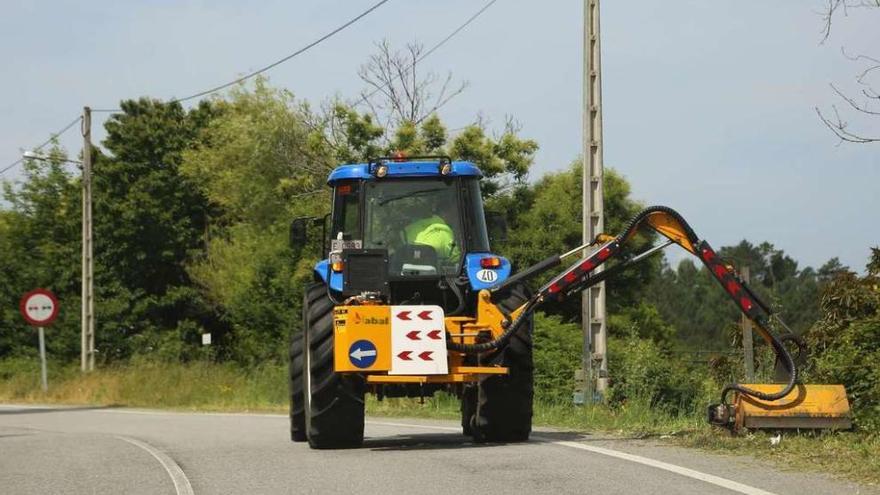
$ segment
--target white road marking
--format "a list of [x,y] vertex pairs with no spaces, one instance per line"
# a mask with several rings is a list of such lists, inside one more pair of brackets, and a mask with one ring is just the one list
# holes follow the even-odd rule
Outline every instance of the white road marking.
[[177,495],[194,495],[193,489],[189,480],[181,468],[170,456],[150,445],[137,439],[118,435],[114,437],[134,445],[144,450],[152,455],[163,467],[170,477],[174,485]]
[[[658,460],[606,448],[593,446],[571,441],[562,441],[536,435],[531,435],[532,439],[542,442],[586,451],[652,467],[715,485],[745,495],[776,495],[770,492],[721,477],[698,471]],[[420,425],[401,423],[367,421],[366,423],[379,426],[431,429],[436,430],[461,432],[460,428],[438,426],[434,425]]]
[[533,435],[533,439],[558,445],[587,451],[660,469],[715,485],[745,495],[774,495],[773,493],[724,478],[676,465],[636,455],[605,448],[569,441],[559,441],[539,436]]

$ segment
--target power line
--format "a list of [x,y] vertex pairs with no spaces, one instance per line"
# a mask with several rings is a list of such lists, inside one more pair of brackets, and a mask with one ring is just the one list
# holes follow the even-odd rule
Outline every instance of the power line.
[[[83,118],[79,116],[60,130],[50,135],[50,138],[41,144],[32,149],[35,151],[38,151],[71,128]],[[10,170],[25,160],[23,157],[8,165],[0,171],[0,175],[1,175]]]
[[[404,70],[408,71],[414,67],[458,34],[481,15],[498,0],[490,0],[480,9],[444,38],[434,45],[427,51],[419,57]],[[362,97],[352,105],[357,106],[366,102],[371,97],[380,91],[385,89],[392,83],[389,81],[371,92],[362,96]],[[403,78],[403,74],[399,74],[393,78],[398,79]]]
[[[381,0],[369,8],[350,20],[314,41],[286,56],[262,68],[229,82],[194,94],[186,97],[173,99],[168,102],[173,103],[182,102],[208,95],[252,78],[277,66],[305,52],[337,34],[358,21],[389,1],[390,0]],[[52,135],[49,140],[34,149],[39,150],[54,139],[65,132],[82,118],[78,116],[75,120],[61,130]],[[21,158],[0,170],[1,175],[24,161],[25,159]],[[120,109],[110,108],[112,109],[94,109],[93,112],[108,113],[113,113],[120,112]]]
[[186,101],[211,94],[244,81],[269,70],[299,55],[337,34],[389,1],[390,0],[382,0],[377,3],[357,16],[340,26],[314,41],[281,59],[253,72],[229,82],[194,94],[186,97],[173,99],[168,103],[174,103]]
[[[186,97],[170,99],[168,103],[176,103],[183,102],[213,93],[247,80],[271,69],[305,52],[340,32],[356,22],[389,1],[390,0],[382,0],[340,26],[312,42],[290,54],[266,66],[234,80],[191,95]],[[121,109],[112,108],[110,109],[93,109],[92,111],[96,113],[114,113],[121,112]]]

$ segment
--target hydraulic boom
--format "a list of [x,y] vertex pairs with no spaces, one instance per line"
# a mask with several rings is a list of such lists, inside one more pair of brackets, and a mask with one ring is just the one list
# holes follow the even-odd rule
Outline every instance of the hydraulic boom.
[[[708,413],[710,423],[727,426],[732,423],[737,411],[730,403],[729,396],[731,392],[738,393],[738,398],[747,398],[758,403],[779,401],[791,395],[799,381],[798,365],[783,342],[794,341],[803,350],[799,337],[790,332],[781,320],[776,316],[787,333],[777,336],[770,331],[771,308],[742,280],[733,267],[722,260],[705,239],[700,239],[682,217],[673,209],[662,206],[650,206],[636,215],[621,234],[613,237],[602,233],[588,245],[579,247],[560,256],[552,256],[525,270],[492,289],[492,294],[502,294],[509,286],[559,265],[563,259],[593,245],[600,245],[591,255],[574,263],[542,287],[527,301],[510,315],[512,319],[504,332],[493,341],[467,345],[453,345],[449,348],[465,352],[481,352],[500,347],[522,322],[544,302],[564,297],[583,290],[610,277],[631,265],[672,244],[677,244],[700,259],[744,315],[753,321],[758,332],[772,349],[787,375],[785,386],[751,386],[735,383],[727,385],[722,391],[720,404],[710,406]],[[651,229],[666,238],[666,242],[594,275],[594,269],[621,254],[623,246],[642,228]]]

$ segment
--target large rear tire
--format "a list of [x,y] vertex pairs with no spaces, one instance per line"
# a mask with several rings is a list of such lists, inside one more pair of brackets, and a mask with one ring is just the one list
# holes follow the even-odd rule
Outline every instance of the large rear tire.
[[[305,325],[305,311],[303,311],[302,325],[293,329],[290,334],[289,353],[289,376],[290,408],[289,412],[291,440],[295,442],[303,442],[307,440],[305,425],[304,403],[303,388],[304,390],[303,375],[303,329]],[[306,305],[306,297],[304,296],[303,309]]]
[[362,376],[337,374],[334,370],[333,302],[328,298],[326,286],[321,282],[307,287],[303,309],[305,319],[303,337],[303,385],[305,430],[310,446],[317,449],[351,448],[360,446],[363,442],[364,430],[364,408],[365,382]]
[[[490,364],[495,364],[509,368],[509,375],[493,376],[483,379],[478,388],[474,386],[465,390],[462,399],[462,424],[464,433],[471,436],[477,441],[506,442],[520,442],[528,440],[531,430],[533,411],[533,398],[534,370],[532,350],[533,322],[530,316],[512,336],[505,347],[488,358]],[[515,286],[498,304],[508,314],[520,306],[529,298],[526,286]]]

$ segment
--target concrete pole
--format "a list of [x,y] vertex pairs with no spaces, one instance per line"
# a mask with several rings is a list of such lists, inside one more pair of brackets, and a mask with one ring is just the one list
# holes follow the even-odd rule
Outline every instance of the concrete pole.
[[[583,173],[582,177],[583,197],[582,219],[583,225],[583,239],[585,243],[592,241],[604,228],[603,165],[601,89],[601,65],[599,0],[584,0],[584,52],[583,97],[584,101],[583,122]],[[604,394],[608,385],[607,356],[607,335],[605,301],[605,282],[592,287],[582,294],[582,320],[584,339],[582,365],[586,375],[585,401],[593,402],[594,389],[600,396]],[[595,273],[603,271],[600,266]]]
[[95,325],[94,310],[93,244],[92,211],[92,170],[91,127],[91,109],[87,106],[83,108],[82,134],[84,138],[82,168],[82,281],[81,342],[81,370],[85,372],[94,370]]

